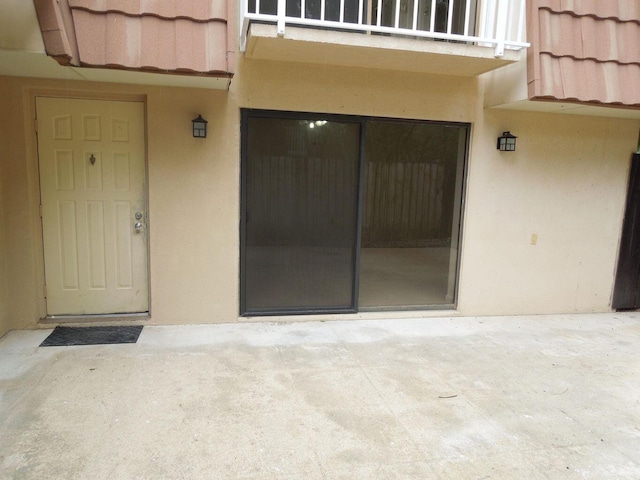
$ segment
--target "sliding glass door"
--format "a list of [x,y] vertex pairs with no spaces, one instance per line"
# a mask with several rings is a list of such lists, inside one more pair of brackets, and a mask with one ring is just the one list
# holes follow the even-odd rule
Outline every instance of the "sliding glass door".
[[337,121],[327,117],[307,116],[288,117],[244,112],[244,146],[243,179],[244,188],[243,217],[243,251],[242,300],[244,312],[256,314],[273,312],[354,311],[354,302],[360,138],[360,122]]
[[359,275],[359,304],[360,308],[411,307],[454,304],[456,286],[462,181],[468,129],[466,125],[377,120],[373,119],[367,123],[365,150],[363,197],[363,212]]
[[361,309],[443,308],[455,305],[463,182],[469,127],[464,124],[244,110],[242,133],[241,303],[241,315],[289,313],[345,312]]

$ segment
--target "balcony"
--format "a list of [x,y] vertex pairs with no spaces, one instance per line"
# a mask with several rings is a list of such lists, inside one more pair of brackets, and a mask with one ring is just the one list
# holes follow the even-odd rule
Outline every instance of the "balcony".
[[248,58],[325,64],[452,75],[473,76],[496,69],[519,60],[523,49],[529,46],[525,41],[525,0],[242,0],[241,49]]

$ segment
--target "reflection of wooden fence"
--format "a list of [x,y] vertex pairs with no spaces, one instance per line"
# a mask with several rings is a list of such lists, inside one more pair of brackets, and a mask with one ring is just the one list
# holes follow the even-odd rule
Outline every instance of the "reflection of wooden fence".
[[[263,156],[255,155],[248,159],[246,209],[248,217],[247,240],[251,245],[353,245],[356,228],[357,164],[346,159],[285,156]],[[437,243],[450,237],[453,186],[443,164],[417,163],[380,163],[368,162],[366,166],[362,226],[362,246],[420,246]]]
[[450,237],[449,224],[443,216],[448,216],[444,210],[443,200],[446,196],[445,166],[441,164],[419,163],[375,163],[369,162],[366,167],[365,178],[366,185],[364,202],[362,243],[363,247],[372,246],[421,246]]
[[351,161],[341,158],[327,158],[253,155],[248,162],[246,207],[248,215],[247,242],[254,245],[353,245],[356,231],[357,167],[356,158]]

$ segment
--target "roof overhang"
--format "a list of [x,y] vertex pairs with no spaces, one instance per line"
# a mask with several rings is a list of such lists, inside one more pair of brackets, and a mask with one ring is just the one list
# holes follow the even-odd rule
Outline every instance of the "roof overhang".
[[527,62],[525,58],[518,63],[501,70],[489,73],[481,78],[485,85],[484,106],[488,108],[562,114],[596,116],[635,119],[640,119],[640,108],[626,105],[556,99],[543,97],[529,97],[527,78]]
[[549,113],[573,115],[581,115],[620,118],[640,120],[640,109],[631,107],[615,107],[598,104],[586,104],[582,102],[563,102],[555,100],[535,99],[524,99],[526,100],[516,101],[500,105],[496,105],[489,107],[499,109]]
[[[0,43],[0,75],[42,78],[217,89],[228,89],[233,75],[233,53],[227,51],[235,29],[227,27],[233,18],[233,12],[228,12],[228,2],[201,3],[209,8],[196,9],[192,4],[171,5],[167,2],[141,4],[137,2],[116,2],[97,0],[37,0],[26,2],[22,0],[9,0],[0,7],[0,30],[4,31]],[[158,12],[144,10],[145,5],[157,8]],[[174,30],[182,35],[168,35],[165,30]],[[136,11],[123,11],[138,6]],[[158,43],[158,36],[166,40]]]
[[114,69],[89,68],[70,66],[62,66],[43,52],[28,52],[22,51],[0,50],[0,76],[9,76],[56,79],[146,85],[176,87],[198,88],[228,90],[231,81],[231,77],[217,77],[155,73]]

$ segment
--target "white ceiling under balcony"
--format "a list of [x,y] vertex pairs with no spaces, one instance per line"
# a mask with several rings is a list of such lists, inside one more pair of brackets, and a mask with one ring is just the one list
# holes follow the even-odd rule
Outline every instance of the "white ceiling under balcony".
[[476,76],[516,62],[524,55],[524,51],[506,50],[502,57],[495,57],[494,48],[458,43],[384,35],[380,35],[287,26],[285,35],[281,37],[277,35],[277,26],[271,24],[251,23],[247,37],[246,58],[368,68],[458,76]]

